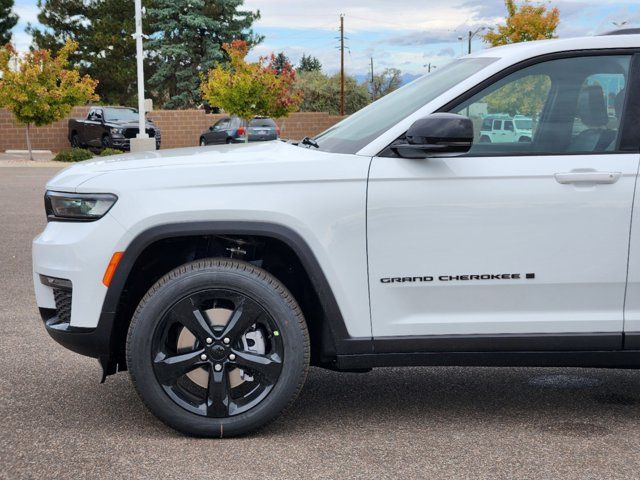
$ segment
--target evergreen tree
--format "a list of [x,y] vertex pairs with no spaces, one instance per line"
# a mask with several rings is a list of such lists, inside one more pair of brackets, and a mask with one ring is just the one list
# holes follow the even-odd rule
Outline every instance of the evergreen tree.
[[11,30],[17,24],[18,18],[12,11],[14,0],[0,0],[0,47],[10,42],[12,37]]
[[147,10],[153,28],[150,33],[152,38],[147,45],[152,52],[157,63],[157,69],[149,82],[165,108],[187,108],[197,106],[202,100],[200,88],[201,76],[205,74],[217,64],[228,59],[222,48],[223,44],[238,40],[246,41],[250,48],[262,41],[262,37],[255,35],[251,29],[252,23],[260,17],[259,12],[240,10],[244,0],[155,0],[155,5]]
[[299,66],[297,68],[298,73],[309,72],[320,72],[322,69],[322,65],[319,59],[313,56],[309,55],[303,54],[302,58],[301,58]]
[[[131,37],[135,29],[134,18],[134,3],[130,0],[38,0],[39,11],[38,20],[45,28],[28,27],[27,31],[33,35],[34,47],[48,49],[56,53],[69,38],[79,44],[78,52],[71,56],[70,60],[81,72],[99,80],[97,91],[104,103],[118,105],[133,105],[137,104],[135,40]],[[147,67],[145,73],[151,73]]]
[[279,74],[283,73],[291,64],[289,59],[283,51],[274,56],[272,63],[273,68],[275,68],[276,72]]

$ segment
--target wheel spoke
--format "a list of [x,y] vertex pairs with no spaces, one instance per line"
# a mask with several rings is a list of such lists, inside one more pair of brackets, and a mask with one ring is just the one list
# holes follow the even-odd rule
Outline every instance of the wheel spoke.
[[222,338],[226,337],[233,340],[247,330],[259,318],[263,311],[253,302],[243,298],[239,300],[226,325],[221,336]]
[[190,298],[186,298],[177,303],[171,311],[174,320],[180,323],[185,327],[197,338],[202,342],[207,338],[215,336],[210,324],[201,311],[196,307],[194,305]]
[[165,385],[174,385],[179,378],[205,363],[201,360],[200,355],[204,353],[203,349],[173,356],[164,356],[154,361],[154,369],[160,382]]
[[245,367],[251,371],[261,375],[271,384],[275,383],[279,376],[282,365],[282,359],[276,354],[268,355],[262,355],[239,351],[234,351],[236,358],[234,363],[241,367]]
[[206,406],[207,404],[207,415],[211,417],[227,417],[229,414],[229,410],[231,403],[230,388],[227,371],[223,369],[217,373],[212,367],[210,370]]

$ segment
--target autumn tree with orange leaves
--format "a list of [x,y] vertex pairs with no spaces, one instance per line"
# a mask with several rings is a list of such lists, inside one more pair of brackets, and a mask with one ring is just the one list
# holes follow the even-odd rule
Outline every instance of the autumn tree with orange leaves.
[[98,96],[94,93],[98,82],[85,75],[81,76],[76,68],[69,68],[69,56],[78,48],[78,44],[72,41],[68,41],[60,50],[57,56],[53,56],[49,50],[36,50],[20,56],[11,44],[0,49],[0,106],[10,110],[18,122],[26,126],[26,137],[30,160],[34,160],[29,133],[31,125],[43,126],[65,118],[74,106],[97,100]]
[[[533,5],[527,0],[520,6],[516,5],[515,0],[505,0],[507,12],[506,24],[490,30],[483,38],[488,43],[492,46],[497,46],[515,43],[555,38],[560,14],[558,8],[547,9],[546,5]],[[538,113],[542,110],[544,99],[546,99],[550,88],[550,81],[548,77],[540,75],[534,75],[511,82],[486,97],[489,113],[500,113],[513,115],[520,114],[530,116],[535,120]]]
[[505,5],[507,9],[506,25],[500,25],[495,28],[490,29],[483,37],[484,41],[488,43],[492,46],[497,46],[521,42],[549,39],[555,38],[560,16],[560,12],[558,8],[553,8],[549,10],[546,6],[541,4],[535,5],[526,0],[522,5],[518,6],[514,0],[505,0]]
[[296,76],[294,68],[287,62],[276,67],[276,57],[272,54],[269,58],[261,57],[258,62],[249,63],[245,60],[249,50],[247,42],[238,40],[228,44],[224,44],[223,48],[229,57],[230,63],[213,68],[203,80],[201,88],[204,97],[212,107],[219,107],[229,114],[235,115],[247,121],[257,116],[277,118],[283,118],[298,110],[302,99],[301,93],[294,87]]

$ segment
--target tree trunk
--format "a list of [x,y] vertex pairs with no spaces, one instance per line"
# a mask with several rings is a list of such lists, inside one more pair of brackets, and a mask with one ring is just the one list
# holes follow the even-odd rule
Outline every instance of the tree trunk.
[[29,160],[32,161],[34,160],[33,155],[31,142],[30,137],[30,124],[27,124],[26,129],[26,136],[27,146],[29,154]]
[[249,143],[249,128],[250,120],[246,119],[245,120],[246,124],[245,131],[245,143]]

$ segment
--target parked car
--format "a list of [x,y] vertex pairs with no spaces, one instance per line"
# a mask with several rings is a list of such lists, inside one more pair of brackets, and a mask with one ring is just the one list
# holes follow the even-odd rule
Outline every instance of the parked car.
[[[134,386],[150,411],[173,428],[191,435],[221,437],[243,434],[274,420],[299,394],[310,365],[341,371],[363,372],[375,367],[411,365],[506,366],[640,367],[640,195],[635,195],[640,159],[640,34],[526,42],[487,50],[459,59],[365,107],[314,138],[295,143],[265,142],[235,148],[167,150],[154,155],[128,154],[111,161],[88,161],[61,171],[47,183],[45,197],[48,226],[33,242],[33,276],[37,303],[47,332],[66,348],[98,359],[106,376],[128,369]],[[550,87],[509,97],[509,104],[534,106],[538,121],[532,142],[474,143],[474,123],[463,112],[478,112],[498,87],[541,76],[548,78]],[[606,98],[616,97],[616,122],[608,118]],[[573,125],[577,117],[587,128],[574,135]]]
[[518,115],[512,117],[508,115],[490,115],[485,117],[482,123],[479,141],[485,143],[511,143],[515,141],[524,142],[531,142],[533,137],[533,120],[529,117]]
[[273,119],[258,117],[251,120],[247,127],[247,122],[237,117],[236,116],[222,118],[201,135],[199,142],[201,146],[220,144],[239,143],[244,143],[248,134],[248,141],[252,142],[276,140],[280,137],[280,130],[276,123]]
[[[111,148],[127,151],[130,149],[130,139],[135,138],[139,132],[138,117],[138,111],[132,108],[118,107],[92,107],[85,119],[71,119],[68,123],[68,138],[72,147],[100,149]],[[161,130],[152,121],[147,119],[146,124],[146,131],[150,138],[155,138],[156,144],[156,149],[160,149],[161,143]]]

